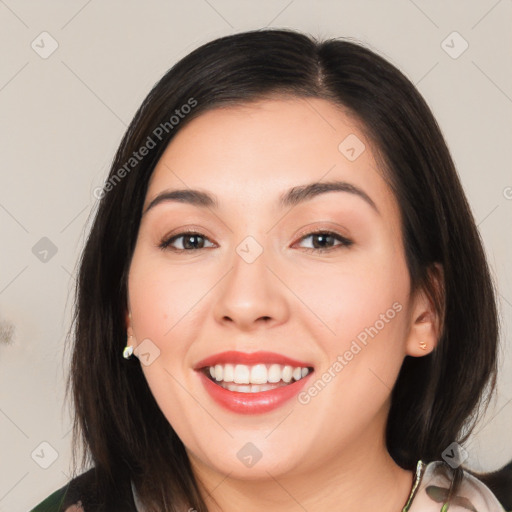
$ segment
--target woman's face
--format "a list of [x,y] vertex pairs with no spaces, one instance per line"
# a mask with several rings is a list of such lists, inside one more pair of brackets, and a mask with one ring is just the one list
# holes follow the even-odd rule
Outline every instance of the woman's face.
[[[403,248],[398,206],[375,161],[369,140],[341,110],[323,99],[269,99],[242,106],[217,109],[204,113],[180,130],[162,156],[150,180],[129,277],[129,324],[143,372],[160,408],[184,444],[195,467],[251,479],[310,471],[350,455],[352,461],[384,448],[384,432],[391,391],[405,354],[418,355],[410,342],[415,313]],[[215,383],[206,376],[216,363],[219,382]],[[278,390],[248,387],[246,378]],[[329,190],[320,186],[310,188],[312,183],[338,183]],[[176,190],[186,191],[176,198],[159,196]],[[244,355],[263,351],[269,353],[244,360]],[[192,190],[211,196],[213,202],[192,194]],[[239,381],[237,392],[225,388]]]

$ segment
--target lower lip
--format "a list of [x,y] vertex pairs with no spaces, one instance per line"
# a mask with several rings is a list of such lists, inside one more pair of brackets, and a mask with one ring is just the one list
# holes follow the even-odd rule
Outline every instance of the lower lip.
[[267,391],[254,393],[247,393],[231,391],[215,383],[210,379],[200,370],[199,375],[207,391],[210,395],[218,404],[231,411],[241,414],[261,414],[276,409],[295,396],[300,392],[313,372],[311,372],[305,377],[291,384]]

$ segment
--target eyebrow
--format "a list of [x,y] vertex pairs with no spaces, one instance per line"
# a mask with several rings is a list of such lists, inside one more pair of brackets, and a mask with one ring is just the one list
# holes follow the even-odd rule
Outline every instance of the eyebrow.
[[[343,181],[330,181],[326,182],[316,182],[305,185],[297,186],[293,187],[281,195],[278,202],[281,208],[292,207],[325,193],[332,192],[344,192],[356,195],[362,199],[375,210],[375,212],[381,215],[375,203],[368,194],[358,187],[350,183]],[[166,202],[181,202],[203,208],[209,208],[218,209],[218,202],[215,196],[199,190],[189,189],[182,189],[162,192],[152,200],[143,213],[143,215],[159,204]]]

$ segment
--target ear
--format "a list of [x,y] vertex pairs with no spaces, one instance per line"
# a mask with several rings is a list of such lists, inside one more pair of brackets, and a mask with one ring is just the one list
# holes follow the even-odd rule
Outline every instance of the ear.
[[128,335],[133,335],[133,331],[131,323],[131,311],[130,313],[127,309],[125,316],[125,322],[126,330]]
[[[412,307],[411,324],[406,342],[406,354],[415,357],[421,357],[429,354],[436,348],[442,331],[443,319],[434,304],[434,302],[424,289],[420,289],[415,294]],[[444,279],[442,266],[436,262],[429,271],[429,278],[442,310],[444,309]]]

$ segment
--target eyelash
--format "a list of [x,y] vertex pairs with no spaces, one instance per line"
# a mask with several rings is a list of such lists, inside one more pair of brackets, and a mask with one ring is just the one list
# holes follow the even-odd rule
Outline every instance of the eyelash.
[[[309,232],[300,237],[299,242],[311,236],[318,235],[325,235],[337,239],[340,243],[328,248],[301,248],[307,252],[318,252],[323,253],[332,251],[338,249],[350,247],[353,243],[352,241],[341,235],[335,232],[326,230],[319,230],[317,231]],[[192,249],[178,249],[169,247],[171,244],[178,239],[190,235],[198,236],[208,240],[206,236],[200,232],[196,231],[186,231],[173,236],[173,237],[165,239],[165,238],[161,241],[158,247],[163,250],[170,250],[177,253],[184,252],[193,252],[206,248]]]

